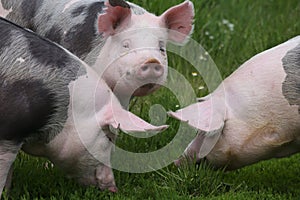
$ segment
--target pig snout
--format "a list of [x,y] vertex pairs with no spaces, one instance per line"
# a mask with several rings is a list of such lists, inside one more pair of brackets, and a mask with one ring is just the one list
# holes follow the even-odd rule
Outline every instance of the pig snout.
[[141,65],[137,71],[137,78],[142,80],[149,79],[156,79],[162,77],[164,73],[164,68],[158,60],[154,59],[148,59],[142,66]]
[[118,190],[116,186],[113,173],[111,168],[105,165],[97,169],[97,174],[98,186],[100,189],[101,190],[107,190],[113,193],[116,193]]

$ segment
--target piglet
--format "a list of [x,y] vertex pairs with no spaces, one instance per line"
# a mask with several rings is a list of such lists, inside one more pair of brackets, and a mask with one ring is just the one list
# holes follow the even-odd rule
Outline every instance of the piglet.
[[235,169],[261,161],[266,159],[283,157],[291,155],[300,151],[300,35],[286,42],[255,56],[245,63],[222,83],[215,91],[206,97],[201,99],[201,102],[189,106],[175,112],[169,112],[170,116],[186,122],[193,127],[199,130],[199,133],[186,149],[183,157],[176,161],[175,164],[181,165],[185,159],[198,161],[205,160],[215,167],[222,167],[227,166],[227,169]]
[[58,45],[47,40],[0,17],[0,143],[0,197],[5,183],[11,182],[11,168],[17,154],[21,149],[25,152],[35,156],[42,156],[47,158],[64,171],[68,176],[77,179],[81,184],[98,186],[102,190],[107,189],[113,192],[117,191],[113,173],[110,164],[110,156],[118,129],[128,132],[163,131],[167,126],[154,127],[133,114],[123,109],[117,99],[109,88],[96,72],[79,59]]

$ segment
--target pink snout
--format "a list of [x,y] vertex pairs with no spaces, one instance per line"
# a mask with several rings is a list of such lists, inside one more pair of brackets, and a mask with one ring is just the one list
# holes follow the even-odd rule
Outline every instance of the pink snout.
[[104,165],[97,168],[96,176],[98,183],[98,187],[102,190],[107,190],[113,193],[116,193],[118,190],[116,186],[113,173],[111,168],[105,165]]
[[154,59],[151,59],[147,61],[137,70],[137,78],[142,80],[147,79],[156,79],[162,77],[164,73],[164,68],[158,60]]

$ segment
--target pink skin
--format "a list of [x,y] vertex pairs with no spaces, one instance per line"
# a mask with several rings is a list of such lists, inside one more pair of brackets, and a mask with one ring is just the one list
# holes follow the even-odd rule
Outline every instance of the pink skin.
[[[194,10],[192,2],[186,1],[183,3],[173,7],[168,10],[159,17],[147,12],[141,15],[134,14],[132,10],[128,8],[118,7],[112,7],[107,2],[107,8],[104,14],[99,15],[98,22],[98,29],[106,38],[106,42],[100,53],[95,64],[100,63],[103,68],[94,67],[99,74],[103,74],[103,78],[118,96],[127,95],[144,96],[156,90],[165,82],[167,75],[167,60],[166,47],[167,41],[182,44],[186,42],[193,30],[193,26]],[[111,51],[112,48],[116,51]]]
[[5,17],[4,18],[11,12],[12,12],[12,11],[11,7],[9,10],[4,9],[2,4],[0,1],[0,13],[1,17]]
[[[287,75],[283,67],[282,58],[286,55],[288,51],[296,47],[300,42],[300,36],[293,39],[255,56],[245,63],[222,83],[213,93],[204,99],[204,102],[197,103],[175,112],[170,112],[170,115],[178,119],[186,122],[190,125],[202,131],[202,136],[197,136],[186,149],[184,155],[192,160],[195,159],[199,161],[205,157],[208,162],[217,167],[222,167],[227,166],[227,169],[235,169],[261,161],[266,159],[284,157],[296,153],[300,151],[300,118],[297,105],[290,105],[288,101],[282,94],[282,85]],[[185,160],[184,156],[175,162],[176,165],[181,165]],[[206,148],[202,147],[206,144]]]

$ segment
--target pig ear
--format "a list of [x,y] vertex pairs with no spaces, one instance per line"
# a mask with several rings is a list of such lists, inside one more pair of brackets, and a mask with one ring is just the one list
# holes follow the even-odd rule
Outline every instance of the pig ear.
[[130,112],[123,109],[119,103],[114,103],[112,102],[110,103],[104,107],[104,111],[100,117],[99,115],[100,121],[100,123],[101,127],[108,126],[109,126],[114,129],[119,129],[126,133],[153,132],[160,132],[168,128],[168,126],[167,125],[159,126],[154,126],[148,123],[142,119]]
[[[218,101],[214,100],[213,102],[211,98],[202,102],[196,103],[175,112],[168,112],[169,115],[174,118],[178,119],[178,120],[186,122],[191,126],[201,131],[207,132],[207,133],[219,130],[224,126],[225,114],[225,105],[218,105]],[[224,108],[221,107],[223,106]]]
[[166,27],[170,30],[169,33],[169,38],[172,42],[184,44],[192,33],[193,31],[194,8],[194,4],[190,1],[186,1],[182,3],[167,10],[161,17]]
[[98,20],[98,29],[99,33],[103,33],[103,36],[106,37],[113,35],[123,30],[127,25],[130,21],[131,17],[131,10],[129,6],[120,6],[113,4],[113,6],[108,2],[105,3],[107,7],[104,13],[99,15]]

